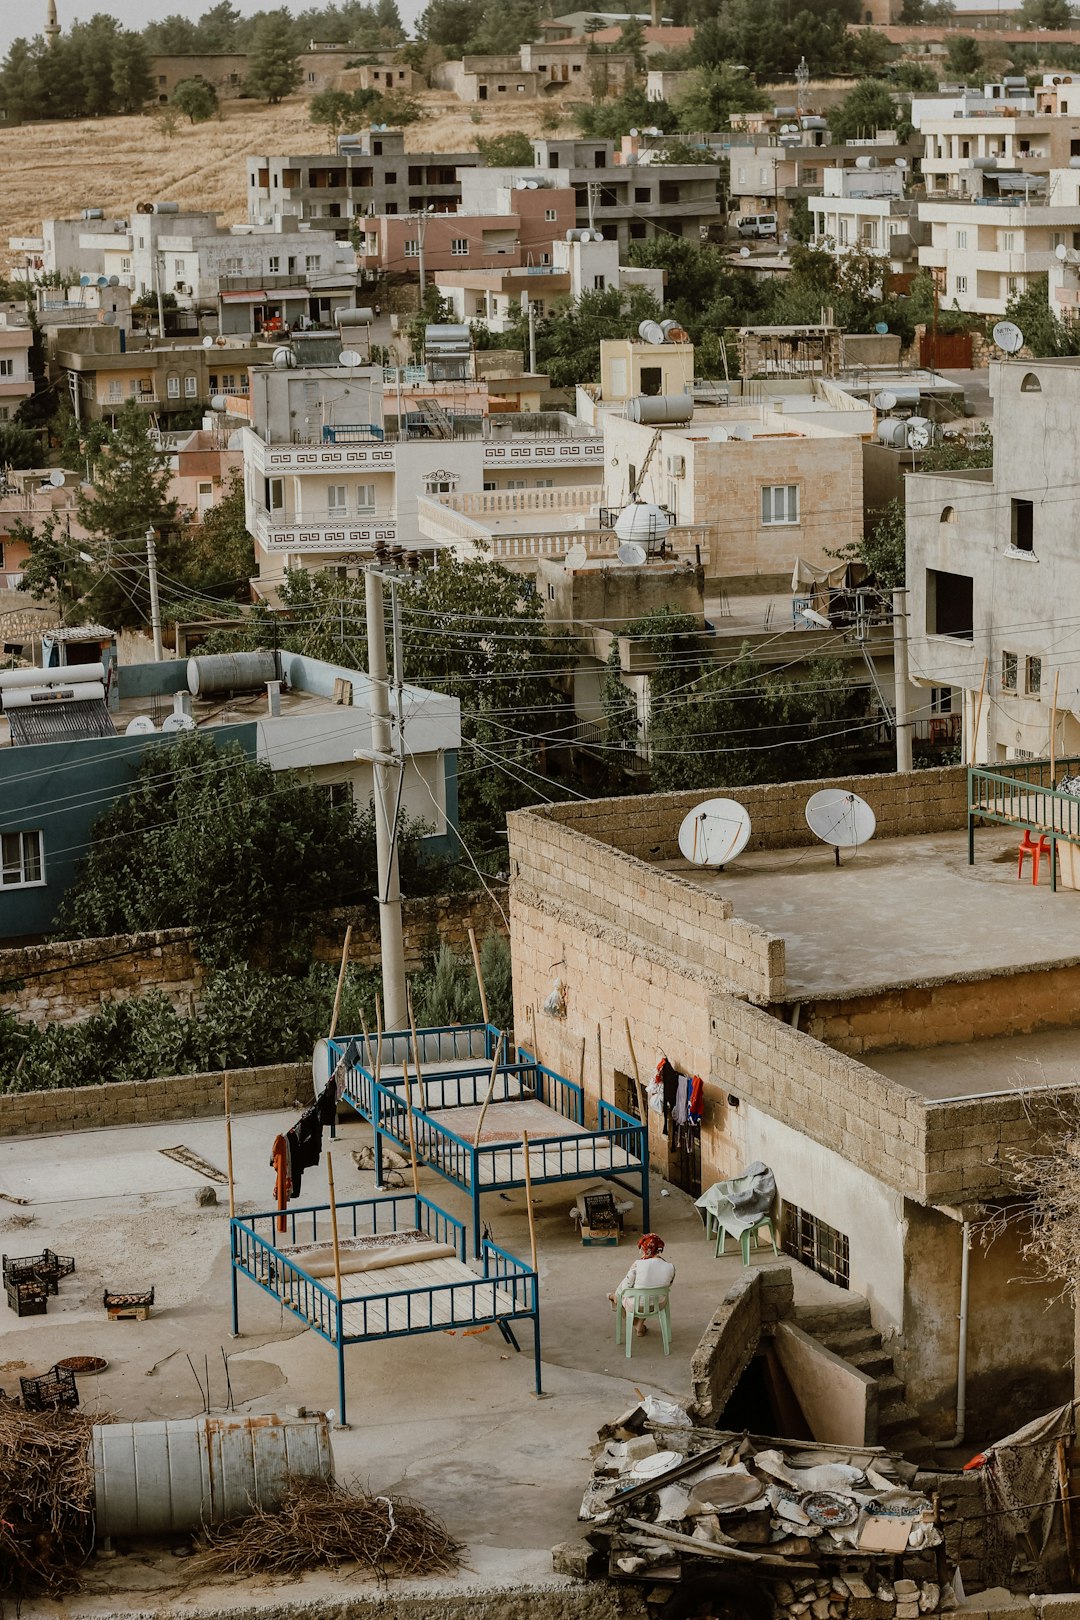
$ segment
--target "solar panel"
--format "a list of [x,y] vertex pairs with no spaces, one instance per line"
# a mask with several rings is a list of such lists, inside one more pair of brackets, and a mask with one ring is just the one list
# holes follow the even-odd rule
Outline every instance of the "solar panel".
[[116,736],[116,730],[105,699],[98,698],[86,701],[52,703],[6,710],[12,745],[25,745]]

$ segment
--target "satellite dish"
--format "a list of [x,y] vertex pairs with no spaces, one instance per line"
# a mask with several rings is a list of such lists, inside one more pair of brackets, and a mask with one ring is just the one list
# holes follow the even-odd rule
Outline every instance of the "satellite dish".
[[616,554],[620,562],[627,566],[639,566],[647,562],[647,551],[638,542],[630,541],[619,545]]
[[362,364],[362,357],[359,352],[351,349],[343,349],[340,354],[339,361],[342,366],[349,367],[355,367]]
[[995,324],[992,331],[993,342],[1003,352],[1007,354],[1014,354],[1023,346],[1024,336],[1020,328],[1011,321],[1002,321]]
[[799,610],[800,616],[809,623],[819,628],[830,629],[832,628],[830,619],[816,610],[806,607]]
[[1067,254],[1067,249],[1064,243],[1059,243],[1054,250],[1056,258],[1061,262],[1065,262]]
[[202,345],[204,349],[208,349],[214,346],[215,341],[213,336],[208,334],[202,338]]
[[85,274],[80,276],[79,286],[86,287],[91,284],[91,280],[90,276]]
[[921,426],[909,427],[907,438],[908,442],[908,447],[917,450],[922,450],[928,447],[930,442],[930,431],[927,427]]
[[588,560],[588,551],[583,543],[579,542],[569,547],[564,560],[564,566],[572,569],[583,566]]
[[899,157],[894,160],[894,166],[902,172],[906,171],[908,167],[907,159],[903,157]]
[[745,259],[751,257],[751,251],[748,246],[743,245],[739,251],[740,257]]
[[161,729],[162,733],[188,732],[196,729],[196,725],[192,716],[184,713],[174,713],[167,716],[162,722]]
[[896,395],[888,391],[883,391],[875,397],[873,402],[876,408],[883,412],[888,412],[895,408],[898,402]]
[[720,798],[704,802],[688,813],[681,824],[678,837],[680,851],[686,860],[696,865],[721,868],[745,849],[751,830],[750,817],[743,806],[731,799]]
[[147,735],[155,732],[155,727],[152,719],[147,716],[137,716],[130,721],[125,730],[125,735],[130,736]]
[[712,436],[715,443],[725,443],[730,441],[731,436],[727,430],[721,427],[716,429]]
[[215,411],[221,412],[227,410],[228,402],[227,396],[219,393],[212,396],[211,403],[211,408]]
[[879,322],[875,324],[875,333],[878,335],[887,335],[889,330],[887,322]]
[[806,804],[805,815],[808,826],[819,839],[835,849],[838,866],[840,848],[857,848],[871,839],[876,829],[876,817],[871,807],[859,796],[840,788],[825,788],[812,795]]
[[63,487],[65,483],[65,475],[62,469],[53,469],[49,475],[48,481],[51,486],[55,488]]

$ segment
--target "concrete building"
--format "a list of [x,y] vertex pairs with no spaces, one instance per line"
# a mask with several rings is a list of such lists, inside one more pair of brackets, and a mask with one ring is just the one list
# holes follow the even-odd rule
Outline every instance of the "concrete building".
[[35,386],[30,370],[30,357],[34,335],[24,313],[17,313],[9,307],[0,313],[0,421],[8,420],[16,415],[22,403],[33,395]]
[[[5,469],[4,489],[0,497],[0,589],[17,591],[23,578],[23,568],[29,554],[27,543],[14,532],[18,526],[40,533],[46,522],[50,520],[77,540],[87,538],[87,532],[77,520],[77,502],[82,474],[74,470],[40,468],[36,469]],[[55,472],[61,481],[54,483],[51,478]]]
[[246,53],[176,53],[151,55],[148,65],[157,101],[162,104],[169,103],[179,83],[196,78],[203,79],[212,86],[221,99],[242,95],[243,84],[250,70],[250,56]]
[[1071,264],[1058,255],[1080,249],[1080,173],[1067,167],[1044,176],[998,175],[999,185],[1021,184],[1024,191],[1014,194],[1005,189],[996,201],[987,196],[971,202],[925,200],[918,211],[930,238],[919,250],[919,262],[934,273],[946,302],[970,314],[1002,315],[1010,298],[1026,291],[1037,276],[1052,275],[1051,307],[1060,315],[1071,307],[1058,291],[1067,286]]
[[[366,219],[359,260],[366,273],[400,275],[419,270],[422,258],[425,274],[452,270],[505,269],[552,264],[552,242],[563,238],[576,222],[576,200],[569,185],[549,184],[544,178],[509,186],[493,178],[503,172],[480,169],[462,171],[462,202],[458,210],[425,218],[377,216]],[[483,177],[487,183],[473,187],[472,176]]]
[[916,131],[921,131],[925,122],[997,115],[1005,110],[1011,114],[1032,113],[1043,108],[1037,106],[1036,95],[1029,90],[1027,78],[1020,76],[984,84],[980,89],[944,82],[939,84],[937,94],[921,94],[911,97],[910,120]]
[[852,251],[875,255],[881,258],[883,278],[891,290],[904,290],[918,268],[918,248],[923,236],[919,203],[905,195],[905,172],[895,167],[880,169],[828,169],[823,176],[823,194],[808,199],[814,226],[812,245],[841,257]]
[[328,226],[341,242],[348,238],[348,221],[354,218],[431,211],[439,213],[452,211],[462,199],[458,170],[481,163],[479,153],[406,153],[403,131],[373,128],[359,135],[341,136],[337,153],[302,156],[256,156],[247,158],[248,218],[253,223],[269,223],[279,216],[291,216],[303,221],[334,220],[340,223]]
[[385,95],[393,93],[406,95],[424,87],[423,77],[399,59],[400,51],[395,47],[361,51],[349,44],[321,44],[314,42],[296,59],[301,75],[299,89],[300,94],[312,95],[331,90],[353,91],[359,89],[374,89]]
[[896,165],[898,159],[910,165],[915,155],[915,147],[898,143],[891,132],[878,132],[874,139],[842,144],[833,141],[825,118],[806,114],[797,120],[801,131],[791,138],[775,134],[730,148],[730,208],[733,216],[776,212],[780,231],[789,230],[793,206],[822,193],[826,174],[835,170],[850,171],[872,166],[886,170]]
[[[724,215],[716,196],[721,171],[718,164],[664,164],[651,150],[631,154],[637,160],[627,164],[611,140],[536,139],[533,143],[535,168],[550,173],[556,171],[575,189],[578,227],[594,227],[608,239],[617,241],[624,255],[631,241],[651,239],[659,230],[697,240],[706,235],[710,226],[722,222]],[[536,175],[526,171],[505,171],[511,184]]]
[[460,322],[481,321],[493,332],[502,333],[513,329],[519,312],[531,309],[537,318],[549,317],[557,308],[559,302],[570,296],[571,285],[569,271],[538,265],[509,269],[448,270],[436,272],[434,281],[454,311],[454,319]]
[[556,240],[552,247],[552,264],[556,270],[565,270],[570,276],[570,296],[575,299],[588,291],[604,291],[616,288],[625,291],[637,288],[650,292],[659,307],[664,303],[665,271],[619,264],[618,243],[605,238],[599,241],[593,239],[597,233],[573,232],[573,239]]
[[999,115],[924,119],[921,131],[924,143],[922,169],[928,203],[942,197],[966,200],[1002,194],[1001,177],[1019,193],[1024,175],[1048,178],[1052,170],[1068,169],[1070,158],[1080,154],[1080,107],[1076,116],[1041,114],[1016,115],[1004,110]]
[[1073,358],[991,363],[990,382],[994,405],[994,469],[914,475],[907,480],[909,618],[912,668],[923,685],[950,681],[964,689],[964,746],[967,760],[991,762],[1040,758],[1054,751],[1060,760],[1080,754],[1080,691],[1060,613],[1070,599],[1076,566],[1071,537],[1080,514],[1072,462],[1070,425],[1080,404],[1080,361]]
[[[648,1113],[654,1166],[693,1194],[762,1160],[776,1175],[783,1249],[866,1304],[878,1339],[878,1440],[917,1453],[932,1441],[948,1445],[959,1426],[973,1445],[1001,1429],[1001,1412],[1020,1423],[1071,1397],[1072,1310],[1021,1254],[1030,1191],[1010,1169],[1013,1151],[1038,1153],[1076,1098],[1075,957],[1080,949],[1080,918],[1067,897],[1014,881],[1015,833],[992,828],[977,833],[978,867],[966,866],[966,773],[955,768],[840,781],[874,806],[878,833],[869,851],[835,869],[832,851],[813,841],[803,811],[816,782],[721,789],[747,808],[753,830],[747,852],[719,873],[692,866],[679,855],[678,827],[709,791],[541,806],[509,816],[510,909],[516,1019],[524,1028],[560,978],[567,988],[565,1017],[536,1014],[544,1061],[563,1073],[577,1061],[583,1039],[595,1055],[584,1071],[587,1093],[636,1110],[634,1075],[648,1076],[659,1058],[705,1082],[701,1131],[683,1132]],[[1005,1215],[988,1247],[973,1240],[972,1221],[988,1212]],[[959,1315],[968,1323],[966,1360],[957,1352]],[[603,1031],[601,1084],[595,1056],[597,1023]],[[958,1384],[967,1413],[958,1426]]]
[[205,411],[216,394],[240,400],[248,391],[248,368],[266,359],[268,347],[242,338],[220,338],[207,347],[196,341],[157,343],[155,339],[133,338],[131,345],[121,341],[123,334],[114,327],[96,326],[60,331],[50,345],[50,367],[59,377],[71,376],[78,411],[88,420],[111,419],[126,401],[133,398],[151,414],[165,421],[178,412]]
[[541,92],[541,80],[538,72],[522,69],[520,55],[486,55],[465,55],[462,59],[440,63],[432,70],[432,87],[449,91],[460,101],[468,103],[494,103],[535,99]]
[[[175,712],[190,713],[198,725],[223,743],[238,743],[245,753],[276,770],[300,770],[312,782],[366,807],[373,795],[372,764],[354,755],[372,748],[370,684],[365,673],[282,651],[263,657],[278,672],[267,693],[264,675],[238,674],[238,693],[190,698],[187,659],[148,664],[117,664],[110,674],[107,698],[91,703],[56,701],[44,706],[31,738],[10,718],[0,718],[0,814],[4,851],[0,906],[0,938],[45,934],[86,850],[92,824],[112,800],[130,791],[133,771],[147,749],[169,746],[170,733],[160,734],[160,722]],[[409,815],[431,826],[430,849],[441,854],[453,843],[457,820],[456,758],[461,736],[458,699],[408,685],[404,688],[407,752],[401,803]],[[125,735],[126,724],[139,715],[152,719],[157,734]],[[252,698],[264,693],[263,710],[252,709]],[[96,730],[87,720],[93,707]]]
[[160,446],[168,455],[172,476],[167,494],[179,503],[181,515],[191,522],[198,522],[228,493],[234,477],[243,475],[243,455],[236,424],[230,428],[223,422],[219,425],[160,435]]

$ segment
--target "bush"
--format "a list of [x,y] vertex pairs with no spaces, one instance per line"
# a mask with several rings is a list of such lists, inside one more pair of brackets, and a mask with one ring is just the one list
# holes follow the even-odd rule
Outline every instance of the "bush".
[[[417,975],[413,982],[413,1004],[417,1027],[432,1027],[481,1022],[482,1012],[471,954],[459,954],[443,943],[434,956],[432,970]],[[509,1028],[513,1021],[513,1004],[510,948],[503,936],[492,934],[483,939],[480,955],[490,1022],[502,1028]]]

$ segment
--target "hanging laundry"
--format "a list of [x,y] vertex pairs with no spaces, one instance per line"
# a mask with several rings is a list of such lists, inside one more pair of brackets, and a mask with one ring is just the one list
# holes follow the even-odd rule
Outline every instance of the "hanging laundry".
[[285,1135],[278,1135],[274,1141],[270,1163],[275,1172],[275,1202],[279,1213],[276,1225],[279,1233],[283,1233],[288,1229],[284,1212],[287,1206],[290,1188],[288,1162],[288,1153]]
[[656,1071],[656,1081],[662,1087],[664,1122],[663,1135],[668,1135],[668,1124],[676,1103],[679,1087],[679,1077],[677,1072],[665,1056],[662,1056]]
[[659,1078],[655,1076],[647,1084],[646,1089],[647,1105],[650,1111],[660,1116],[664,1115],[663,1085]]
[[690,1078],[690,1088],[687,1109],[688,1123],[694,1127],[699,1127],[701,1123],[703,1110],[703,1082],[699,1076],[695,1075]]

